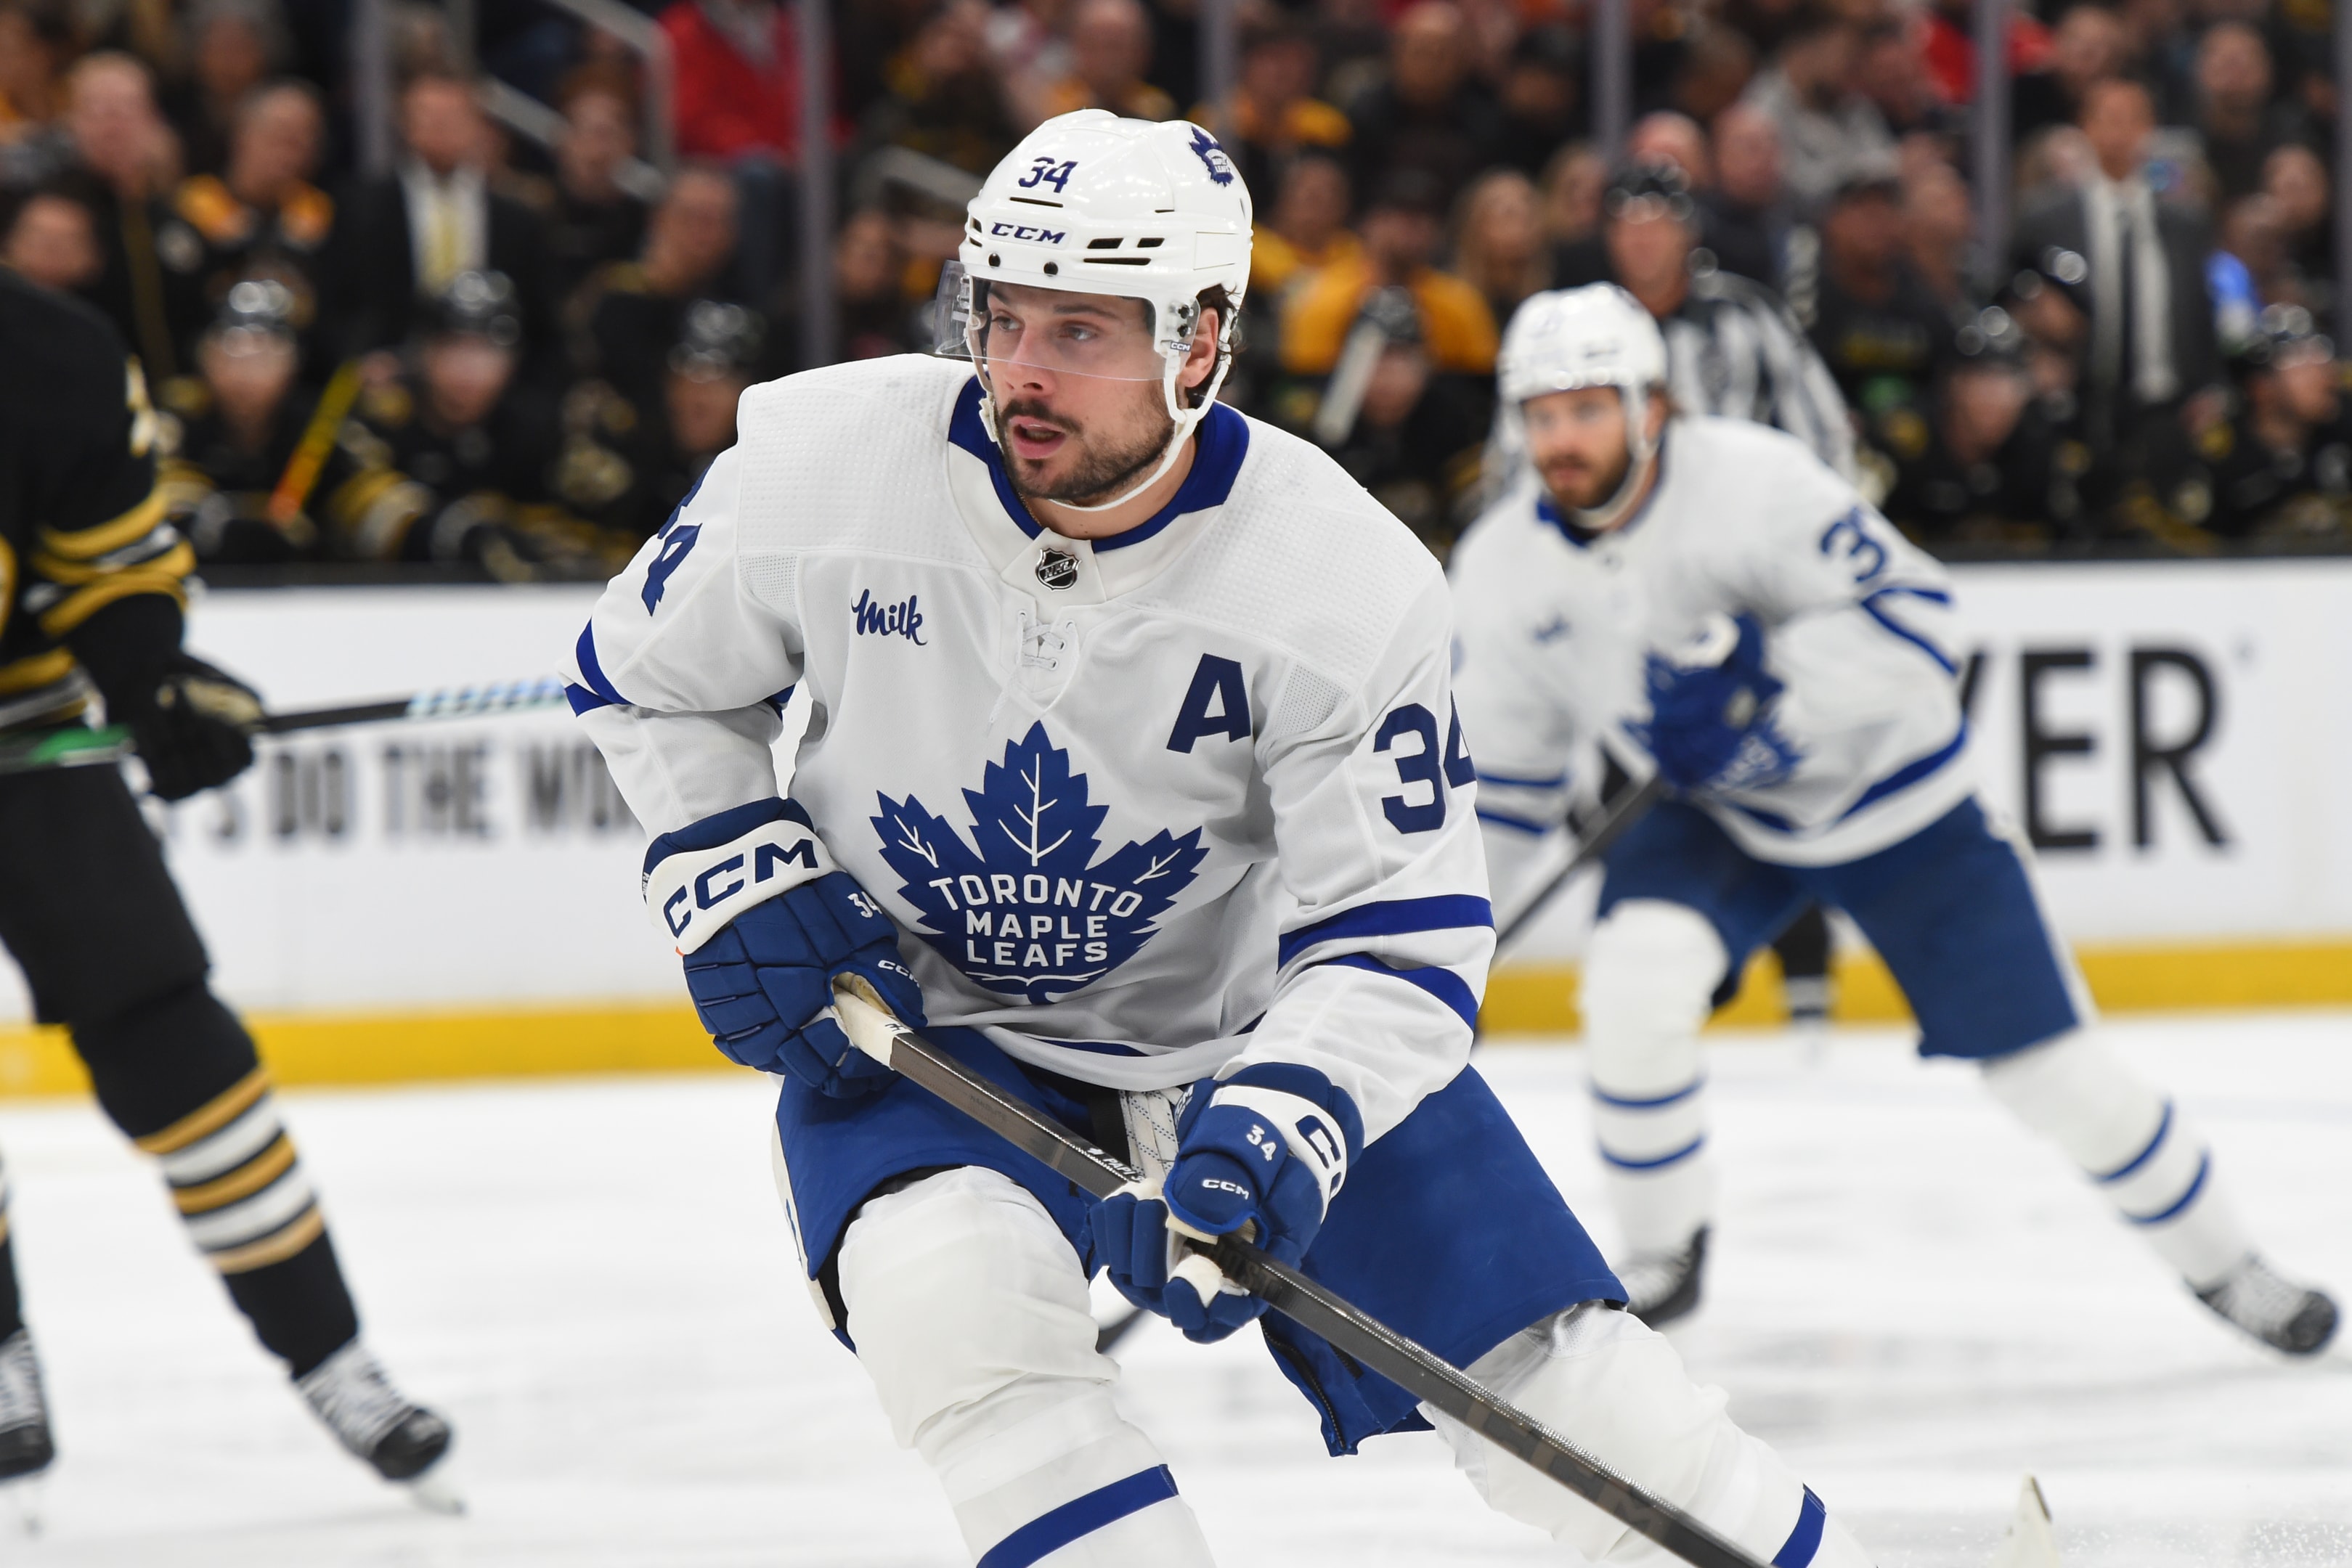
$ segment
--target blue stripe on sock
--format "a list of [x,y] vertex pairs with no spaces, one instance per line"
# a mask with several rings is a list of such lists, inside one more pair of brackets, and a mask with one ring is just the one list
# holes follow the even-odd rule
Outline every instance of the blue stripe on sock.
[[1799,1518],[1790,1536],[1771,1561],[1772,1568],[1807,1568],[1816,1555],[1825,1529],[1826,1508],[1808,1486],[1804,1492]]
[[2159,1213],[2143,1217],[2130,1217],[2135,1225],[2152,1226],[2169,1220],[2180,1213],[2196,1199],[2206,1181],[2210,1169],[2210,1155],[2209,1150],[2201,1155],[2196,1175],[2188,1188],[2177,1201]]
[[1602,1090],[1596,1084],[1591,1086],[1591,1093],[1598,1103],[1616,1109],[1644,1110],[1660,1108],[1681,1101],[1695,1095],[1703,1088],[1705,1082],[1703,1076],[1682,1088],[1654,1098],[1629,1098],[1613,1095]]
[[1615,1168],[1632,1171],[1643,1171],[1659,1169],[1693,1155],[1704,1145],[1705,1138],[1703,1134],[1682,1148],[1654,1159],[1637,1160],[1622,1158],[1602,1146],[1599,1152],[1604,1163]]
[[2165,1103],[2158,1126],[2150,1140],[2138,1155],[2116,1170],[2095,1177],[2100,1184],[2112,1184],[2125,1179],[2147,1164],[2162,1145],[2170,1129],[2174,1112],[2173,1103],[2168,1101]]
[[1160,1466],[1086,1493],[1013,1531],[981,1556],[976,1568],[1023,1568],[1094,1531],[1151,1505],[1180,1495],[1168,1467]]

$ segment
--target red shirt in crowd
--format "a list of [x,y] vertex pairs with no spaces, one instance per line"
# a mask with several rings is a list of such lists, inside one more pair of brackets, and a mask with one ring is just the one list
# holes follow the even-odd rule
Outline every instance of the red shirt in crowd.
[[796,154],[799,120],[797,46],[792,12],[784,5],[770,6],[773,42],[764,66],[748,58],[713,21],[698,0],[679,0],[662,12],[657,22],[668,37],[674,59],[676,146],[679,156],[730,161],[747,153],[762,152],[789,162]]

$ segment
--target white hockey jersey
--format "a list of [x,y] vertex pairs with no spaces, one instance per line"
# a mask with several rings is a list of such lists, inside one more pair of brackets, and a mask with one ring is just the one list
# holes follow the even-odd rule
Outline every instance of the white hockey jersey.
[[1481,818],[1504,832],[1543,833],[1561,821],[1570,800],[1597,791],[1601,748],[1643,773],[1649,762],[1624,727],[1647,716],[1644,657],[1689,641],[1710,614],[1753,612],[1767,627],[1767,666],[1786,686],[1770,716],[1778,743],[1792,763],[1780,776],[1748,788],[1706,792],[1698,801],[1749,854],[1782,864],[1832,864],[1867,855],[1909,836],[1955,807],[1972,789],[1955,677],[1953,605],[1947,574],[1793,437],[1745,421],[1675,416],[1663,439],[1658,485],[1643,507],[1618,529],[1595,537],[1565,524],[1531,473],[1468,531],[1451,559],[1459,643],[1455,682],[1468,741],[1477,759]]
[[909,355],[813,371],[752,389],[740,402],[740,439],[604,595],[572,653],[573,701],[640,821],[656,833],[778,793],[771,751],[784,692],[798,685],[813,706],[790,787],[834,856],[898,921],[932,1023],[979,1028],[1016,1059],[1114,1089],[1175,1087],[1241,1061],[1307,1063],[1350,1093],[1376,1138],[1463,1066],[1493,944],[1471,769],[1450,695],[1450,598],[1440,569],[1410,533],[1314,447],[1220,406],[1201,426],[1190,476],[1164,511],[1135,530],[1090,544],[1040,529],[1006,483],[968,366]]

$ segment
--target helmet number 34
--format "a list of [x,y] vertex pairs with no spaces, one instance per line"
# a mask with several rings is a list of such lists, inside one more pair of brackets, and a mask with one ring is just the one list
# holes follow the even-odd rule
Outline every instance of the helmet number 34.
[[1036,188],[1050,183],[1057,193],[1063,193],[1076,166],[1076,160],[1056,162],[1051,158],[1038,157],[1028,173],[1015,183],[1022,188]]

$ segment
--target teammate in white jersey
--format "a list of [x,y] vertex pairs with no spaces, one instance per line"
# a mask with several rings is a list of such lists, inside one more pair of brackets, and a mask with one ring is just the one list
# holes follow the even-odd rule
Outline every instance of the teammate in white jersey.
[[2053,936],[2034,890],[2029,852],[1978,802],[1956,683],[1954,608],[1947,575],[1796,441],[1769,428],[1676,413],[1664,389],[1666,353],[1649,315],[1612,285],[1535,296],[1509,324],[1499,368],[1502,396],[1524,413],[1531,467],[1456,549],[1452,566],[1461,650],[1455,685],[1480,778],[1479,810],[1497,898],[1508,908],[1538,842],[1614,761],[1630,773],[1661,773],[1675,792],[1611,850],[1581,988],[1599,1144],[1624,1244],[1618,1269],[1636,1311],[1661,1323],[1696,1305],[1715,1199],[1698,1036],[1717,988],[1810,900],[1845,909],[1887,963],[1920,1020],[1922,1053],[1978,1060],[1994,1095],[2075,1160],[2210,1308],[2284,1352],[2314,1354],[2335,1331],[2335,1303],[2268,1267],[2225,1202],[2206,1143],[2101,1039],[2073,962]]
[[[1095,1269],[1203,1341],[1256,1317],[1257,1301],[1168,1278],[1170,1216],[1213,1235],[1254,1224],[1264,1241],[1758,1554],[1790,1566],[1865,1561],[1824,1509],[1621,1303],[1623,1291],[1466,1059],[1492,940],[1471,773],[1452,710],[1448,591],[1425,550],[1318,451],[1214,402],[1247,279],[1251,205],[1230,160],[1205,131],[1083,111],[1043,125],[985,183],[942,299],[966,360],[909,357],[809,371],[746,394],[739,441],[603,599],[574,649],[572,701],[654,840],[646,899],[722,1051],[782,1077],[777,1115],[779,1172],[819,1310],[870,1372],[896,1434],[936,1469],[972,1555],[984,1566],[1206,1563],[1205,1540],[1150,1438],[1120,1416],[1087,1305]],[[1661,1562],[1641,1537],[1285,1321],[1265,1321],[1281,1370],[1316,1404],[1331,1449],[1434,1419],[1488,1500],[1598,1563]],[[1100,1204],[852,1048],[825,1009],[832,979],[859,975],[947,1051],[1157,1178]],[[794,687],[813,714],[783,799],[769,747]]]

